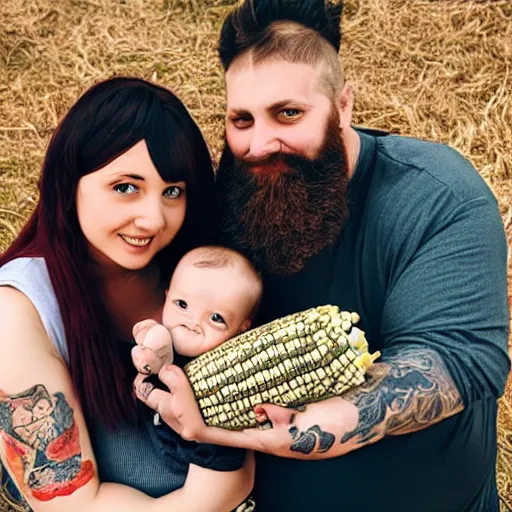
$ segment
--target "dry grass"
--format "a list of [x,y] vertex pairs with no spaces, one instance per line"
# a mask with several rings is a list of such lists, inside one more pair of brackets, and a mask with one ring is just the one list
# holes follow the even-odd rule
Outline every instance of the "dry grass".
[[[60,117],[86,87],[113,74],[127,74],[152,79],[173,89],[185,102],[202,128],[216,159],[221,143],[224,102],[222,76],[215,49],[217,31],[225,12],[235,0],[9,0],[1,0],[0,5],[0,251],[7,246],[35,204],[37,176],[48,138]],[[508,0],[469,1],[380,0],[347,0],[343,24],[344,34],[342,53],[346,74],[356,85],[356,123],[447,143],[456,148],[471,160],[497,196],[511,246],[512,233],[512,3]],[[512,509],[512,390],[509,385],[508,398],[501,403],[498,473],[501,494]],[[512,263],[509,267],[509,284],[512,280]]]

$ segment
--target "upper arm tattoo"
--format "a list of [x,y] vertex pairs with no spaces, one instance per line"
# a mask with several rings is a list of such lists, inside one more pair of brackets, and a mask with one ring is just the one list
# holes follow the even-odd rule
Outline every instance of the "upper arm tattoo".
[[82,460],[78,428],[74,420],[73,411],[62,393],[50,394],[43,385],[37,385],[27,391],[19,394],[7,395],[0,390],[0,446],[4,459],[20,490],[26,495],[42,501],[47,501],[55,497],[68,495],[87,483],[94,476],[94,467],[91,460]]
[[368,372],[368,380],[367,384],[349,391],[343,395],[344,399],[356,405],[359,410],[359,420],[356,428],[341,437],[342,444],[357,436],[359,437],[358,443],[363,444],[387,435],[400,435],[423,429],[463,410],[463,401],[439,354],[433,350],[420,347],[404,348],[394,354],[386,353],[385,362],[375,364]]

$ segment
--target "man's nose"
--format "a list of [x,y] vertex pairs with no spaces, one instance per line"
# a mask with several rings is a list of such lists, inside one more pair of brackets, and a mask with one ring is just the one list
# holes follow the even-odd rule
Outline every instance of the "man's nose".
[[254,124],[251,135],[248,154],[246,154],[246,158],[253,160],[262,160],[280,151],[281,147],[281,144],[277,137],[274,129],[264,122]]

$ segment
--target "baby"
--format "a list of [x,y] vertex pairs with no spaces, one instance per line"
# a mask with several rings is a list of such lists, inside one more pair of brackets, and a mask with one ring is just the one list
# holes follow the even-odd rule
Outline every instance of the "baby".
[[[225,341],[249,329],[259,306],[262,293],[261,279],[247,259],[237,252],[219,246],[208,246],[191,250],[180,260],[172,276],[162,314],[162,325],[153,320],[145,320],[136,324],[132,331],[137,344],[132,350],[132,359],[139,372],[148,375],[157,373],[163,365],[173,362],[173,350],[182,356],[195,357],[218,346]],[[183,481],[191,464],[215,471],[232,471],[242,467],[245,455],[244,450],[185,441],[165,424],[160,424],[155,414],[157,428],[148,429],[159,450],[166,454],[166,459],[177,475],[181,474]],[[246,503],[244,510],[251,510]]]
[[156,374],[164,364],[173,363],[173,348],[182,356],[195,357],[218,346],[223,342],[249,329],[258,307],[262,293],[262,287],[260,277],[245,257],[234,251],[220,246],[209,246],[195,249],[187,253],[179,262],[173,274],[167,294],[162,315],[162,325],[151,319],[138,322],[133,329],[133,335],[137,344],[132,351],[132,359],[138,371],[144,374]]

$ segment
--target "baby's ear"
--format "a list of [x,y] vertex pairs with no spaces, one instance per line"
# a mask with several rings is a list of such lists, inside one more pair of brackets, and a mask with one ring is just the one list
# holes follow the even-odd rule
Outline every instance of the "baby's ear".
[[248,319],[244,321],[244,322],[241,326],[239,330],[240,333],[244,332],[250,329],[252,323],[250,319]]

